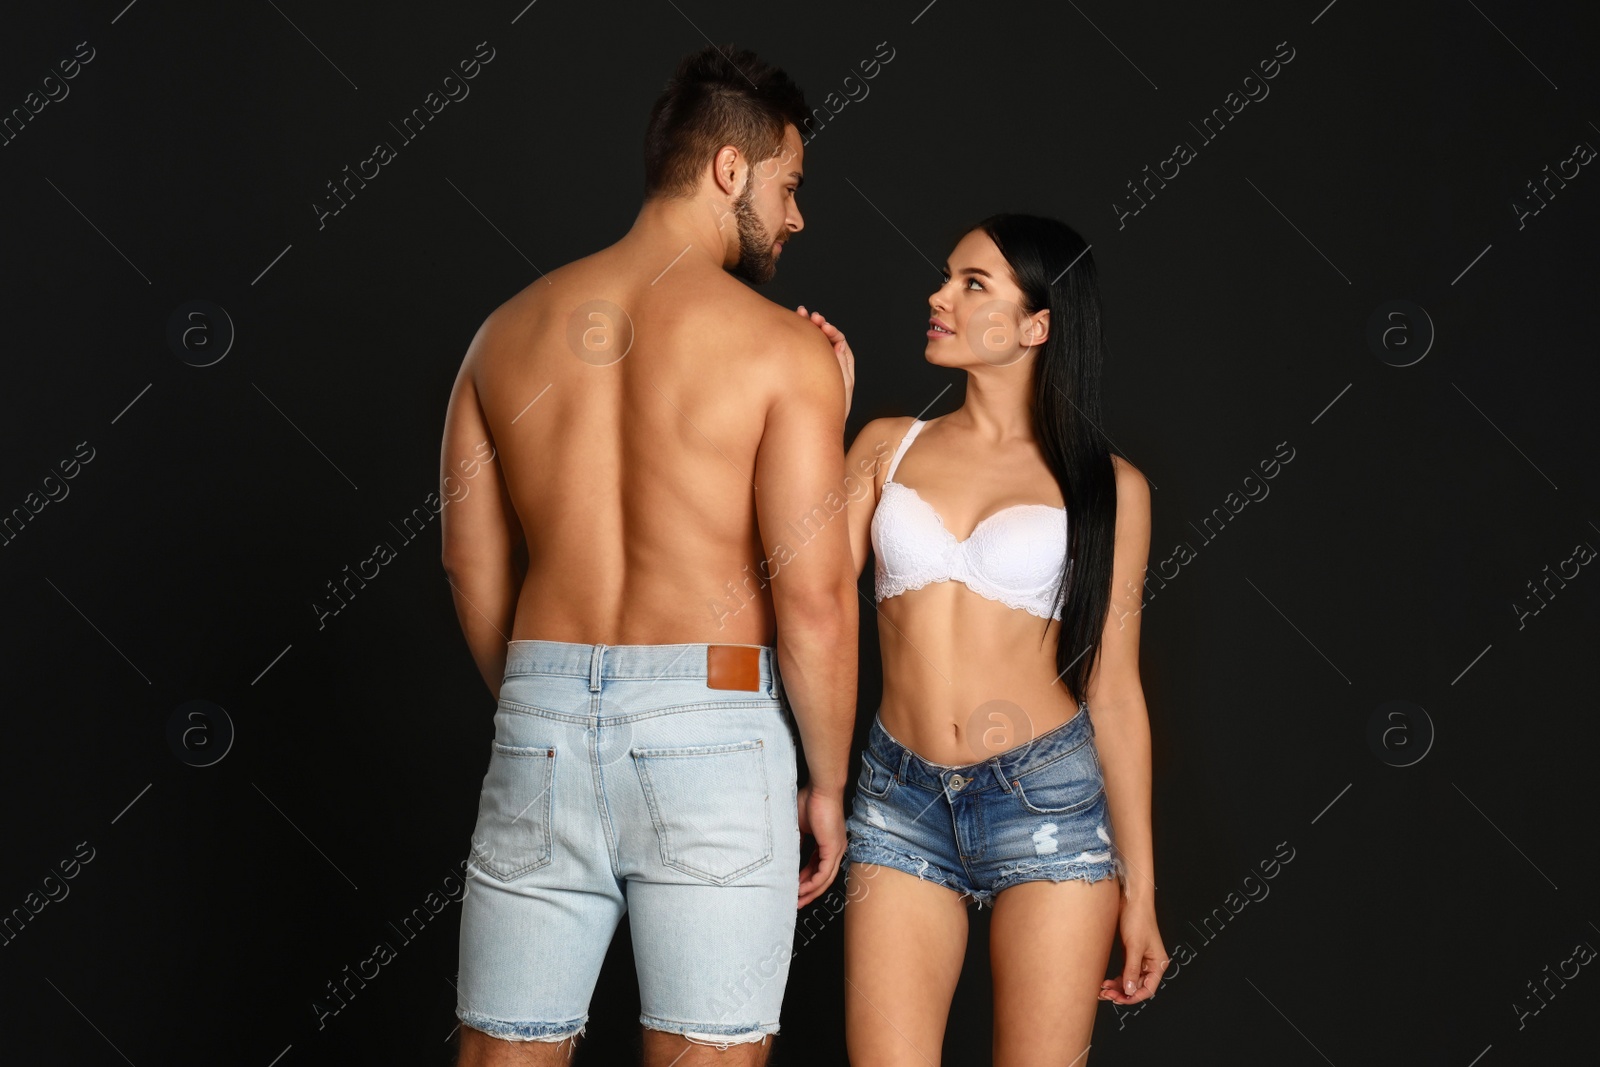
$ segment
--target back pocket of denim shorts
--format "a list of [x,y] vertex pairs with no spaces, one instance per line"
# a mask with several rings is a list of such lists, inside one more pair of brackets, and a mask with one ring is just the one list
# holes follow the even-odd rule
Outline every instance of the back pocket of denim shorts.
[[1092,740],[1087,740],[1071,752],[1041,767],[1031,770],[1014,780],[1014,787],[1023,806],[1032,813],[1043,815],[1063,815],[1087,807],[1099,797],[1105,787],[1102,772],[1094,751]]
[[773,845],[764,743],[760,739],[745,742],[677,748],[636,748],[632,753],[659,840],[662,862],[668,867],[713,884],[724,885],[772,861]]
[[479,868],[502,881],[510,881],[550,863],[552,856],[550,830],[555,749],[549,746],[519,747],[493,741],[489,766],[480,796],[478,817],[472,840],[473,860]]

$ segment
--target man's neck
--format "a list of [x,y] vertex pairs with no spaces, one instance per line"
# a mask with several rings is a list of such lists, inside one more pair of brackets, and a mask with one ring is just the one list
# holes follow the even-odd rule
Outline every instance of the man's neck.
[[669,249],[668,256],[694,257],[721,270],[728,266],[727,227],[734,225],[732,213],[697,197],[679,199],[653,198],[644,202],[630,230],[618,243],[636,246],[643,254],[658,254]]

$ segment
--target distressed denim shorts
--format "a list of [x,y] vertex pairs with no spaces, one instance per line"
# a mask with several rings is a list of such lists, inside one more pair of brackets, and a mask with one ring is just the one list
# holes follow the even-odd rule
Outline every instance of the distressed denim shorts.
[[796,924],[800,845],[796,805],[796,735],[771,646],[757,646],[760,664],[745,690],[710,687],[706,644],[612,646],[521,639],[510,644],[472,842],[461,918],[457,1017],[467,1026],[510,1041],[557,1041],[582,1034],[601,965],[620,920],[627,912],[645,1027],[683,1034],[691,1041],[720,1046],[763,1041],[777,1032]]
[[1103,776],[1086,701],[1071,720],[982,762],[950,766],[925,760],[896,740],[875,716],[869,732],[847,828],[849,841],[844,863],[870,863],[894,868],[946,887],[979,904],[993,904],[998,892],[1024,881],[1118,878],[1126,892],[1125,868],[1113,842]]

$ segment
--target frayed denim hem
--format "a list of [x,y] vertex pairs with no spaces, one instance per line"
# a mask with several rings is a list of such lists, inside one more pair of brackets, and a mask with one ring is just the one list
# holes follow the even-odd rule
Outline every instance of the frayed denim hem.
[[1076,859],[1052,862],[1030,862],[1012,866],[999,875],[992,887],[979,889],[959,882],[923,857],[896,852],[879,845],[863,843],[854,845],[843,866],[851,862],[875,864],[904,872],[957,893],[963,903],[975,902],[980,911],[986,904],[992,908],[999,893],[1009,887],[1029,881],[1053,881],[1081,880],[1092,883],[1112,877],[1118,879],[1124,898],[1129,894],[1125,865],[1121,857],[1113,851],[1110,859]]
[[502,1040],[517,1041],[559,1042],[570,1038],[575,1039],[584,1033],[588,1016],[560,1023],[530,1022],[506,1022],[479,1013],[457,1010],[457,1017],[463,1024]]
[[704,1023],[689,1023],[662,1019],[642,1013],[639,1019],[641,1025],[649,1029],[678,1034],[693,1043],[713,1046],[723,1051],[735,1044],[765,1043],[769,1037],[776,1035],[779,1029],[779,1023],[743,1025],[739,1024]]
[[986,899],[992,901],[992,897],[986,891],[970,888],[924,857],[890,850],[880,845],[863,842],[855,844],[847,853],[842,868],[851,863],[867,863],[896,870],[955,892],[964,903],[975,900],[981,905]]
[[1116,878],[1125,897],[1128,893],[1124,866],[1119,856],[1108,861],[1102,860],[1028,864],[1011,869],[997,879],[990,898],[991,905],[993,896],[1012,886],[1031,881],[1050,881],[1056,883],[1072,880],[1081,880],[1091,884],[1110,878]]

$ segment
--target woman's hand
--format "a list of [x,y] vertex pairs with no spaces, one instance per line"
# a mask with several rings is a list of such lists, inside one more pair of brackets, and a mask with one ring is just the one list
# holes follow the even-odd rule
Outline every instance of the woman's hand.
[[1170,961],[1158,931],[1153,901],[1140,905],[1125,905],[1121,913],[1119,925],[1125,953],[1123,972],[1119,979],[1108,978],[1103,981],[1098,998],[1123,1006],[1139,1003],[1153,996]]
[[832,344],[843,374],[845,383],[845,414],[847,418],[851,407],[855,377],[853,354],[842,332],[826,320],[820,313],[810,312],[802,305],[797,308],[797,313],[802,317],[808,318],[822,330],[828,341]]

